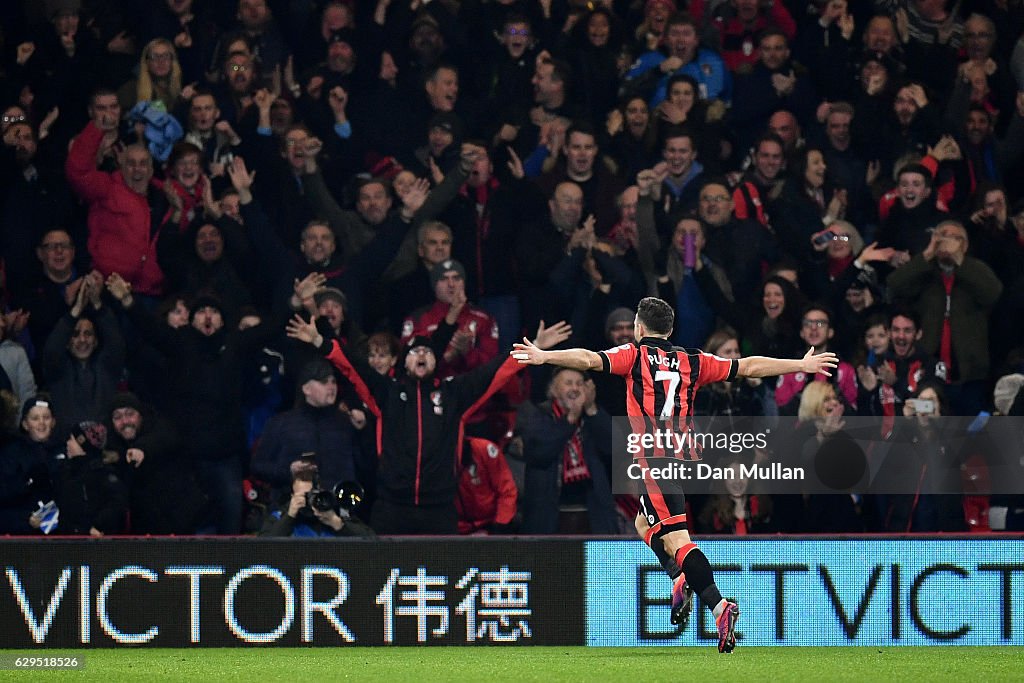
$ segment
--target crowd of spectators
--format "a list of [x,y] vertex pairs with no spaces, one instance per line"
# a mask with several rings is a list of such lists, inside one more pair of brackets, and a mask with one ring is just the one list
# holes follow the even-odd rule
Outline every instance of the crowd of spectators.
[[[799,358],[809,345],[842,358],[835,376],[743,380],[703,389],[693,402],[702,416],[796,416],[810,436],[835,437],[845,416],[913,417],[911,442],[936,443],[933,417],[1024,410],[1024,8],[1015,0],[375,0],[25,0],[0,7],[0,391],[4,405],[0,459],[0,533],[363,535],[412,532],[617,534],[631,530],[637,501],[611,492],[611,416],[624,414],[622,380],[567,370],[522,372],[505,359],[512,341],[535,336],[539,344],[604,348],[633,340],[633,306],[645,295],[661,296],[677,310],[672,342],[732,357],[755,354]],[[690,503],[697,533],[987,530],[987,505],[949,497],[766,496],[741,482]],[[314,503],[339,485],[353,504],[330,511]],[[1012,498],[998,502],[1002,527],[1021,523]]]

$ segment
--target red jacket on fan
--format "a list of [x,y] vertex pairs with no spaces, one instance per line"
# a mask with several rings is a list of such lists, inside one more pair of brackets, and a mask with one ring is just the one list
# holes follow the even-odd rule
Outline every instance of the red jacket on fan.
[[146,196],[136,193],[127,186],[120,171],[109,173],[97,169],[96,158],[104,133],[90,122],[73,141],[69,151],[65,167],[67,179],[76,193],[88,203],[88,250],[92,258],[93,266],[105,276],[117,272],[131,284],[134,292],[146,295],[161,295],[163,286],[163,274],[157,262],[156,245],[160,230],[151,235],[151,209]]
[[[469,329],[474,334],[468,353],[457,355],[451,363],[441,357],[437,359],[438,367],[436,372],[439,377],[456,376],[463,374],[493,359],[498,353],[499,330],[496,322],[488,313],[467,304],[463,308],[455,324],[457,330]],[[404,346],[413,337],[419,335],[431,337],[449,311],[449,304],[438,301],[431,306],[417,311],[404,321],[402,329],[401,342]]]
[[469,534],[489,527],[493,524],[509,524],[516,514],[518,491],[511,472],[498,445],[491,441],[482,438],[468,437],[465,442],[460,468],[456,506],[458,514],[458,533]]

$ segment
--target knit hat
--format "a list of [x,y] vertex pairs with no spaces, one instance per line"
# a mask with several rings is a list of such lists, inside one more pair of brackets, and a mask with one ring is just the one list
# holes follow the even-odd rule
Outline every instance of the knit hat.
[[347,297],[340,289],[332,287],[327,287],[317,291],[314,295],[314,302],[318,307],[323,301],[332,300],[340,304],[343,309],[347,310],[348,306]]
[[63,14],[70,14],[79,15],[81,8],[81,0],[46,0],[45,6],[47,11],[47,17],[51,20]]
[[106,427],[101,423],[90,421],[83,421],[74,426],[69,434],[83,449],[87,455],[100,455],[106,444],[107,434]]
[[309,381],[326,382],[333,376],[333,369],[331,364],[327,361],[321,358],[317,358],[306,363],[299,371],[296,378],[296,385],[300,388]]
[[366,179],[367,181],[373,178],[382,178],[389,181],[391,180],[404,170],[404,166],[393,156],[379,156],[371,153],[367,155],[367,165],[370,177]]
[[1003,415],[1008,415],[1015,399],[1022,386],[1024,386],[1024,374],[1018,373],[1014,373],[1001,377],[997,382],[994,389],[993,400],[996,410]]
[[430,337],[423,335],[416,335],[409,340],[405,346],[405,352],[408,353],[411,349],[422,346],[424,347],[431,348],[431,341]]
[[605,326],[605,332],[608,333],[618,324],[626,322],[633,324],[635,319],[635,313],[631,309],[624,307],[620,307],[615,309],[607,316]]
[[409,340],[403,348],[395,367],[404,371],[406,359],[412,349],[418,347],[426,347],[432,350],[430,337],[422,335],[416,335]]
[[455,140],[461,140],[463,133],[463,125],[459,116],[453,112],[437,112],[431,117],[428,127],[428,131],[437,128],[445,131],[451,134]]
[[109,410],[110,413],[123,408],[130,408],[140,413],[142,412],[142,404],[138,397],[133,393],[129,391],[121,391],[116,393],[110,401]]
[[202,294],[195,299],[189,308],[189,317],[190,323],[194,318],[196,313],[201,309],[206,307],[210,307],[214,308],[223,315],[223,306],[220,300],[216,297],[209,294]]
[[456,272],[464,281],[466,277],[466,272],[463,266],[459,261],[453,259],[449,259],[435,265],[430,272],[430,281],[432,289],[436,288],[437,283],[449,272]]
[[901,64],[890,55],[879,51],[865,50],[862,54],[859,63],[860,67],[869,62],[875,62],[881,65],[887,71],[890,76],[895,76],[900,74],[903,69]]
[[50,408],[52,413],[52,407],[49,401],[45,398],[36,396],[26,400],[23,404],[19,421],[19,424],[25,420],[33,407],[43,407]]

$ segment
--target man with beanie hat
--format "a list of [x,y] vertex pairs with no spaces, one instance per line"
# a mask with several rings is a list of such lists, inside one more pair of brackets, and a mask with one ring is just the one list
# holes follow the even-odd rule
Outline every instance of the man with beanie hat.
[[129,495],[131,534],[173,534],[184,535],[194,533],[205,507],[205,500],[196,483],[191,462],[187,458],[176,430],[166,418],[145,407],[136,395],[130,392],[117,392],[109,403],[107,415],[109,424],[107,448],[117,455],[116,467],[122,480],[127,484]]
[[276,498],[290,488],[300,456],[306,453],[313,453],[321,485],[327,489],[339,482],[355,480],[355,463],[359,453],[355,431],[348,416],[337,408],[338,385],[332,365],[321,357],[317,357],[303,365],[297,375],[295,407],[272,417],[267,423],[252,459],[251,468],[255,475],[272,486],[272,496]]
[[104,450],[107,439],[107,430],[101,423],[86,421],[76,424],[66,442],[66,452],[60,463],[56,487],[56,501],[60,514],[58,530],[63,535],[80,535],[101,536],[124,531],[127,508],[127,490],[114,468],[104,462]]
[[629,308],[623,307],[619,307],[610,312],[606,319],[604,330],[607,340],[614,346],[629,343],[633,340],[635,312]]
[[[626,414],[625,385],[623,378],[610,373],[591,373],[587,380],[594,383],[598,405],[611,416],[621,416]],[[593,348],[603,347],[610,348],[630,343],[634,340],[634,329],[635,311],[625,307],[620,307],[611,311],[605,318],[603,329],[603,339],[593,339]]]
[[211,294],[200,294],[193,302],[189,310],[189,321],[191,326],[205,336],[209,337],[215,334],[224,327],[224,319],[222,305],[219,299]]
[[168,373],[165,391],[170,416],[181,433],[184,452],[193,461],[199,483],[210,501],[209,520],[200,530],[223,534],[238,534],[241,529],[243,500],[242,483],[247,446],[242,409],[242,376],[245,360],[250,352],[261,347],[280,330],[281,318],[267,315],[260,324],[242,329],[224,324],[218,301],[212,297],[200,296],[193,304],[191,325],[173,328],[135,304],[131,290],[117,274],[108,277],[107,288],[126,310],[129,317],[151,344],[167,357],[174,372]]
[[[377,498],[372,514],[372,526],[380,534],[454,534],[457,529],[457,516],[454,503],[457,487],[455,464],[461,461],[464,420],[515,375],[516,363],[499,356],[465,374],[443,381],[435,373],[436,358],[426,339],[409,335],[414,344],[405,358],[405,376],[399,379],[381,375],[360,359],[350,357],[338,342],[323,336],[329,333],[324,326],[295,317],[287,326],[288,336],[313,345],[344,375],[377,420],[377,454],[379,458]],[[551,347],[567,338],[570,331],[567,325],[561,323],[547,329],[541,326],[536,341],[543,348]]]
[[447,176],[459,163],[462,151],[461,146],[464,135],[464,128],[461,118],[453,111],[437,111],[430,119],[426,128],[427,136],[426,144],[416,148],[413,154],[416,163],[407,164],[406,168],[418,176],[430,176],[431,161]]
[[[465,283],[466,275],[463,265],[458,260],[448,259],[432,267],[430,281],[435,297],[434,303],[411,314],[403,323],[401,340],[404,345],[413,337],[420,335],[434,339],[439,352],[437,359],[439,376],[453,376],[463,374],[486,363],[497,355],[499,332],[497,324],[487,313],[467,303]],[[451,340],[442,346],[441,341],[446,339]]]
[[358,352],[362,352],[365,341],[365,335],[357,321],[351,317],[347,296],[339,289],[335,287],[326,287],[317,291],[313,296],[314,310],[307,309],[310,313],[314,313],[328,321],[335,336],[344,343]]

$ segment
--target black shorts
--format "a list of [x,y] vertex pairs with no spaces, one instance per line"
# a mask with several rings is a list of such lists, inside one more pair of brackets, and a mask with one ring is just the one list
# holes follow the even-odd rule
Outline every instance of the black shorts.
[[674,531],[688,531],[685,498],[682,493],[663,493],[656,480],[650,479],[644,479],[646,492],[640,496],[640,514],[644,516],[650,528],[645,537],[645,541],[649,544],[652,539]]

